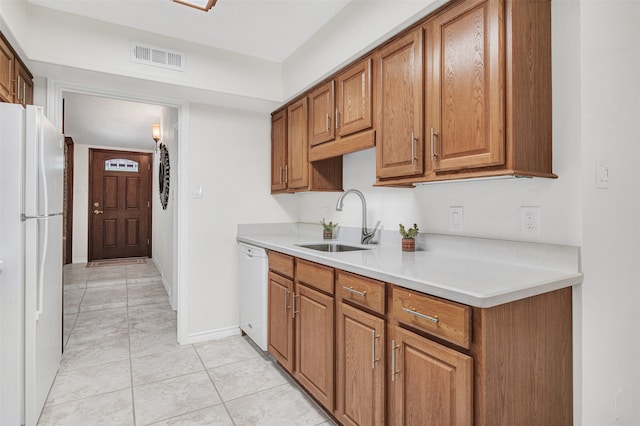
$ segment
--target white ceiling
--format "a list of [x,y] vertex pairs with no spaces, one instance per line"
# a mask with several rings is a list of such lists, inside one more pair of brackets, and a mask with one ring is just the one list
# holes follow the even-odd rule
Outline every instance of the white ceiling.
[[74,142],[86,145],[93,145],[148,150],[154,150],[155,142],[151,136],[152,123],[160,123],[163,109],[167,107],[72,93],[64,93],[65,104],[64,109],[65,135],[73,138]]
[[283,61],[347,5],[352,0],[218,0],[216,5],[208,13],[168,0],[27,0],[33,4],[95,19],[227,50],[279,62]]
[[[32,4],[128,27],[278,62],[282,62],[347,5],[351,0],[218,0],[216,5],[208,13],[176,3],[171,0],[27,0]],[[152,150],[155,144],[151,137],[151,124],[160,121],[162,107],[65,92],[65,134],[73,138],[76,143],[115,147]]]

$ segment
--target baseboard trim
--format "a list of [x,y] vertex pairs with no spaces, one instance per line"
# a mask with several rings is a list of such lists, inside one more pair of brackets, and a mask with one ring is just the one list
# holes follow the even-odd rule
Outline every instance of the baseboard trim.
[[181,344],[191,344],[213,340],[216,340],[228,337],[237,336],[241,335],[241,331],[239,327],[231,327],[215,330],[211,330],[203,332],[189,333],[187,338],[187,342],[181,342]]

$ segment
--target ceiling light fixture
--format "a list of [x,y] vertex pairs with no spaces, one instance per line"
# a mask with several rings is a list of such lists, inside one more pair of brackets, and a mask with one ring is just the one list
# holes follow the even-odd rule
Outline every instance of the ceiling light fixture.
[[152,137],[155,142],[157,147],[157,144],[160,139],[160,124],[156,123],[155,122],[152,126]]
[[189,6],[207,12],[215,5],[217,0],[173,0],[174,2]]

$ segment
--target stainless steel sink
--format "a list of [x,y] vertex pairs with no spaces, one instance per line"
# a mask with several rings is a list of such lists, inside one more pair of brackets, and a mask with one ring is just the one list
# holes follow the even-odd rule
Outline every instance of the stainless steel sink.
[[337,243],[317,243],[313,244],[296,244],[297,246],[314,250],[326,252],[345,252],[354,251],[369,250],[369,248],[357,246],[353,246]]

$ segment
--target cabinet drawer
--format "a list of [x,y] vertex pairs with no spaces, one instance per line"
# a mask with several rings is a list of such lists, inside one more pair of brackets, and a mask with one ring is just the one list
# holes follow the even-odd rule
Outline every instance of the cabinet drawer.
[[268,252],[269,269],[284,276],[288,277],[293,278],[294,266],[294,258],[291,256],[272,251]]
[[337,291],[341,299],[349,301],[353,303],[367,308],[380,314],[384,315],[385,311],[385,283],[380,281],[375,280],[356,275],[342,271],[338,271],[337,276]]
[[330,294],[334,294],[334,272],[333,268],[297,258],[296,261],[296,281],[315,288]]
[[403,289],[393,286],[392,301],[393,299],[392,315],[398,321],[465,348],[469,348],[471,335],[471,308],[467,306]]

